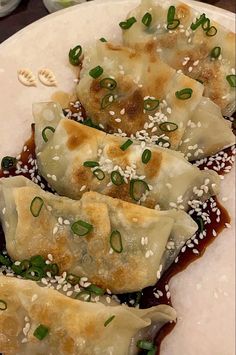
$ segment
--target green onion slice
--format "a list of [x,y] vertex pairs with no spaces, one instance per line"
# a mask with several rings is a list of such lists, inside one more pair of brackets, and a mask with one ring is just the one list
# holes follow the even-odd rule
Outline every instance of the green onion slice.
[[0,299],[0,310],[3,311],[7,309],[7,304],[4,300]]
[[17,162],[16,158],[10,156],[6,156],[2,159],[1,164],[1,168],[4,170],[8,170],[16,166],[16,162]]
[[99,296],[104,295],[105,291],[101,288],[93,284],[89,285],[91,286],[86,287],[86,291],[88,291],[94,294],[99,295]]
[[167,29],[169,30],[173,30],[177,28],[180,24],[180,21],[178,19],[174,19],[173,21],[167,24]]
[[103,42],[107,42],[107,40],[103,37],[99,39],[101,40],[99,41]]
[[44,203],[43,199],[40,197],[36,196],[32,201],[30,206],[30,210],[32,214],[34,217],[38,217],[40,213]]
[[24,276],[26,279],[34,280],[32,281],[37,281],[41,280],[44,275],[44,271],[40,268],[35,266],[30,267],[25,273]]
[[170,6],[168,10],[167,17],[167,22],[168,24],[173,22],[175,15],[175,10],[176,10],[175,6]]
[[110,236],[110,245],[113,250],[114,251],[118,253],[121,253],[123,251],[122,238],[120,232],[118,230],[114,230],[114,232],[113,230]]
[[152,19],[152,15],[148,12],[143,16],[142,21],[142,23],[147,27],[149,27],[151,25]]
[[127,141],[120,146],[120,149],[123,151],[127,150],[133,143],[134,142],[130,139],[127,140]]
[[29,260],[25,260],[21,261],[19,265],[12,264],[11,267],[11,268],[15,274],[20,275],[21,275],[29,269],[31,265]]
[[184,89],[183,89],[179,91],[176,92],[175,95],[178,99],[183,100],[185,100],[191,98],[193,91],[191,88],[186,88]]
[[102,98],[101,105],[101,109],[104,109],[112,104],[115,98],[116,97],[112,94],[108,94],[106,95]]
[[210,27],[210,22],[209,18],[205,18],[204,21],[202,21],[201,25],[203,30],[206,31],[208,31]]
[[144,109],[147,111],[152,111],[158,108],[159,104],[159,100],[157,99],[147,98],[149,99],[144,100]]
[[91,296],[92,296],[90,291],[84,290],[80,292],[75,296],[75,298],[80,300],[83,301],[90,302],[91,300]]
[[37,256],[32,256],[30,259],[30,264],[31,262],[32,266],[34,266],[42,268],[45,266],[45,262],[44,258],[40,255],[35,255]]
[[157,349],[157,347],[152,348],[154,349],[148,351],[147,354],[148,355],[156,355]]
[[155,349],[155,344],[152,342],[145,340],[138,340],[137,343],[137,347],[144,350],[151,350]]
[[227,75],[226,78],[231,87],[236,87],[236,75],[234,74],[230,74],[232,75]]
[[107,325],[111,323],[111,322],[115,317],[115,315],[113,315],[107,319],[104,323],[104,327],[109,326]]
[[102,180],[105,178],[105,174],[102,170],[98,168],[99,169],[97,169],[93,171],[93,175],[99,180],[101,181]]
[[91,167],[92,168],[100,165],[99,164],[99,163],[95,161],[85,161],[83,164],[83,166],[87,167]]
[[159,127],[162,131],[167,132],[172,132],[178,129],[178,125],[173,122],[164,122],[160,124]]
[[49,126],[48,126],[44,128],[42,132],[42,136],[44,141],[47,142],[48,142],[48,140],[47,131],[51,131],[53,134],[55,131],[55,129],[53,127]]
[[82,49],[81,45],[78,45],[72,49],[70,49],[69,54],[69,60],[72,65],[77,66],[78,66],[80,62],[80,58],[82,53]]
[[59,268],[57,264],[55,263],[51,264],[46,264],[45,268],[44,266],[44,271],[46,272],[50,272],[52,276],[55,276],[59,274]]
[[201,18],[197,18],[195,23],[192,23],[190,27],[194,32],[200,25],[202,25],[203,22],[204,24],[206,17],[204,13],[199,17]]
[[221,52],[221,47],[214,47],[211,51],[210,56],[212,57],[210,58],[214,58],[216,59],[220,56]]
[[117,84],[117,83],[114,79],[110,78],[105,78],[101,80],[100,83],[100,87],[105,88],[110,90],[114,90],[116,88]]
[[79,284],[80,278],[80,277],[71,273],[67,275],[66,280],[68,282],[72,285],[74,286],[78,284]]
[[89,71],[89,75],[93,78],[96,79],[102,75],[103,73],[103,68],[100,66],[98,66],[94,68]]
[[93,227],[92,225],[82,220],[77,220],[79,221],[74,222],[71,227],[72,232],[77,235],[81,236],[85,236],[86,235],[92,231]]
[[217,28],[214,26],[212,26],[206,31],[206,35],[212,37],[216,35],[217,33]]
[[145,149],[142,154],[142,161],[145,165],[146,164],[150,161],[152,153],[151,152],[149,149]]
[[136,18],[134,17],[132,17],[130,18],[125,21],[120,22],[119,25],[123,30],[127,30],[127,29],[131,28],[132,25],[136,22],[137,22]]
[[47,326],[40,324],[35,330],[33,334],[37,339],[41,341],[42,340],[47,336],[49,332],[49,328]]
[[137,179],[132,179],[130,182],[130,195],[133,200],[137,201],[141,200],[140,199],[146,191],[150,191],[149,190],[148,184],[145,181]]
[[17,265],[13,263],[11,266],[12,271],[17,275],[21,275],[22,273],[22,269],[20,265]]
[[113,171],[111,174],[111,180],[114,185],[119,186],[123,184],[124,183],[124,179],[122,175],[117,171]]
[[8,257],[1,254],[0,255],[0,264],[1,264],[8,267],[11,266],[12,262],[11,261]]
[[198,226],[198,229],[201,234],[204,230],[204,222],[202,218],[201,217],[197,217],[195,220]]
[[171,146],[170,142],[167,140],[163,138],[159,138],[156,142],[156,145],[162,146],[167,143],[168,143],[168,146],[165,148],[170,148]]

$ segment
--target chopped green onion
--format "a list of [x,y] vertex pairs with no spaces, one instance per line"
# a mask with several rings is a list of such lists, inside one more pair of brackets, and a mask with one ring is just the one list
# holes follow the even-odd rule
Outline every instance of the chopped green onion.
[[0,299],[0,310],[3,311],[7,309],[7,304],[4,300]]
[[142,21],[142,23],[147,27],[149,27],[151,25],[152,19],[152,15],[148,12],[143,16]]
[[210,27],[210,22],[209,18],[205,18],[204,21],[202,21],[201,25],[203,30],[206,31],[208,31]]
[[220,56],[221,52],[221,47],[214,47],[211,51],[210,55],[212,59],[213,58],[216,59]]
[[69,60],[72,65],[77,66],[78,66],[80,62],[80,58],[82,53],[82,47],[79,45],[78,45],[72,49],[70,49],[69,54]]
[[93,227],[92,225],[82,220],[77,220],[79,221],[74,222],[71,227],[72,232],[77,235],[81,236],[85,236],[86,235],[92,231]]
[[152,153],[151,152],[149,149],[145,149],[142,154],[142,161],[145,165],[146,164],[150,161]]
[[217,31],[216,27],[215,26],[211,26],[206,32],[206,35],[211,37],[216,35]]
[[145,100],[144,101],[144,109],[147,111],[152,111],[158,108],[159,104],[159,100],[157,99],[149,98]]
[[205,22],[206,17],[204,13],[199,17],[201,18],[197,18],[195,23],[192,23],[190,27],[194,32],[201,24]]
[[46,272],[50,272],[52,276],[55,276],[59,274],[59,268],[57,264],[55,263],[51,264],[46,264],[45,268],[44,266],[44,271]]
[[197,217],[196,220],[195,220],[198,226],[198,229],[201,234],[204,230],[204,222],[202,218],[201,217]]
[[104,322],[104,327],[106,327],[115,317],[115,315],[114,315],[110,317]]
[[4,170],[8,170],[16,166],[16,162],[17,162],[16,158],[10,156],[6,156],[2,159],[1,164],[1,168]]
[[103,295],[104,295],[105,291],[101,288],[93,284],[89,285],[91,286],[86,287],[86,290],[90,292],[100,296]]
[[110,78],[105,78],[101,80],[100,83],[100,87],[105,88],[110,90],[114,90],[116,88],[117,84],[117,83],[114,79]]
[[123,151],[127,150],[129,146],[130,147],[133,143],[134,142],[130,139],[127,140],[127,141],[120,146],[120,149]]
[[90,302],[91,300],[91,292],[86,290],[84,290],[80,292],[75,296],[75,298],[80,300],[83,301]]
[[27,279],[34,280],[32,281],[37,281],[41,280],[44,275],[44,273],[42,269],[38,267],[34,266],[31,267],[25,272],[24,277]]
[[124,183],[124,179],[122,175],[117,171],[113,171],[111,174],[111,180],[114,185],[119,186],[123,184]]
[[113,251],[118,252],[116,253],[121,253],[123,251],[122,238],[120,232],[117,230],[113,230],[110,236],[110,245]]
[[145,181],[137,179],[132,179],[130,182],[130,194],[131,198],[135,200],[135,201],[139,201],[140,199],[146,191],[150,191],[149,190],[148,184]]
[[156,145],[163,146],[163,145],[168,143],[168,147],[165,148],[170,148],[171,146],[170,142],[167,140],[163,138],[159,138],[156,142]]
[[80,277],[71,273],[72,274],[68,274],[66,278],[66,281],[70,283],[70,284],[74,286],[78,284],[79,284],[80,278]]
[[97,169],[93,171],[93,175],[99,180],[101,181],[102,180],[105,178],[105,174],[101,169]]
[[40,267],[38,268],[43,268],[45,266],[45,262],[44,258],[40,255],[35,255],[37,256],[34,256],[30,258],[30,262],[32,265],[33,266]]
[[99,163],[95,161],[85,161],[83,164],[83,166],[87,167],[91,167],[92,168],[100,165],[99,164]]
[[234,74],[230,74],[232,75],[227,75],[226,78],[231,87],[236,87],[236,75]]
[[12,266],[12,270],[15,271],[13,270],[15,265],[16,269],[17,268],[19,269],[16,271],[19,271],[15,273],[20,274],[21,274],[28,270],[30,268],[31,264],[29,260],[25,259],[26,260],[21,261],[19,266],[18,266],[14,264]]
[[178,129],[178,125],[173,122],[164,122],[160,124],[159,127],[162,131],[167,132],[172,132]]
[[144,350],[153,350],[155,348],[155,344],[152,342],[144,340],[138,340],[137,343],[137,347]]
[[135,296],[135,303],[133,305],[134,307],[140,304],[141,299],[142,295],[142,292],[140,291],[138,291]]
[[103,73],[103,68],[100,66],[98,66],[94,68],[89,71],[89,75],[93,78],[96,79],[102,75]]
[[120,22],[119,25],[123,30],[127,30],[127,29],[131,28],[132,25],[136,22],[137,22],[136,18],[134,17],[132,17],[130,18],[125,21]]
[[174,19],[173,21],[167,24],[167,29],[169,30],[173,30],[177,28],[180,24],[180,21],[178,19]]
[[38,217],[40,213],[44,203],[43,199],[40,197],[36,196],[32,201],[30,206],[30,210],[32,214],[34,217]]
[[11,266],[12,271],[17,275],[21,275],[22,273],[22,269],[20,265],[17,265],[13,263]]
[[112,94],[108,94],[106,95],[102,98],[101,105],[101,109],[104,109],[112,104],[115,98],[116,97]]
[[157,347],[152,348],[154,349],[148,351],[147,354],[148,355],[156,355],[157,349]]
[[8,257],[1,254],[0,255],[0,264],[1,264],[8,267],[11,266],[12,262],[11,261]]
[[103,37],[99,39],[101,40],[99,41],[103,42],[107,42],[107,40]]
[[42,136],[44,141],[47,142],[48,142],[48,140],[47,133],[45,132],[50,131],[53,133],[55,132],[55,129],[53,127],[49,126],[48,126],[44,128],[42,132]]
[[175,15],[175,10],[176,10],[175,6],[170,6],[168,10],[167,17],[167,22],[168,24],[173,22]]
[[183,100],[185,100],[191,98],[193,91],[191,88],[186,88],[184,89],[183,89],[179,91],[176,92],[175,95],[178,99]]
[[42,340],[47,336],[49,332],[49,328],[44,325],[40,324],[35,330],[33,334],[37,339],[41,341]]

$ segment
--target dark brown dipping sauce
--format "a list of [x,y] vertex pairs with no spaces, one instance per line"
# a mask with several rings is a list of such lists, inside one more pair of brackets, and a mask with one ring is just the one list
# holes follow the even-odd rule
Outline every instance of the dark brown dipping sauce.
[[[214,240],[219,234],[230,222],[230,218],[224,207],[220,204],[216,197],[208,199],[202,208],[202,212],[207,213],[211,222],[204,226],[204,235],[199,231],[195,234],[195,238],[187,245],[183,246],[179,255],[174,262],[162,276],[155,286],[144,289],[140,300],[140,308],[148,308],[160,304],[165,304],[172,305],[168,284],[170,280],[173,276],[187,268],[188,265],[203,255],[206,249]],[[36,166],[33,173],[34,177],[39,179],[38,183],[43,189],[51,191],[47,188],[47,184],[43,178],[39,176],[35,162],[36,159],[34,137],[34,125],[32,125],[32,134],[29,140],[25,144],[19,159],[22,162],[21,167],[27,166],[27,172],[20,172],[14,167],[7,171],[0,170],[0,178],[19,175],[23,175],[32,180],[32,166]],[[221,175],[229,172],[233,164],[235,153],[235,148],[230,147],[220,152],[212,159],[212,157],[203,159],[195,164],[201,169],[212,169],[216,171]],[[157,354],[160,355],[161,341],[171,332],[176,323],[168,323],[160,330],[156,337],[155,341],[158,349]],[[86,117],[82,107],[73,108],[71,104],[70,111],[72,114],[67,118],[74,119],[73,114],[80,112],[79,116]],[[4,249],[5,243],[3,230],[0,225],[0,251]],[[134,303],[130,302],[132,294],[120,296],[121,301],[126,303],[131,306]],[[196,221],[197,215],[190,212],[192,218]],[[222,157],[222,161],[214,159],[217,156]],[[65,115],[69,112],[64,110]],[[223,159],[225,163],[223,166]]]

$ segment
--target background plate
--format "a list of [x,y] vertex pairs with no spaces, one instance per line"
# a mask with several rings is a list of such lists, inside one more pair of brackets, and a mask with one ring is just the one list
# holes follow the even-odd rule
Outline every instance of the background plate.
[[[0,45],[0,159],[5,155],[14,155],[20,152],[23,144],[30,134],[30,125],[32,121],[31,106],[33,102],[48,101],[58,90],[69,93],[73,91],[75,84],[76,71],[68,63],[68,50],[79,43],[83,45],[103,36],[112,40],[120,40],[121,33],[118,24],[139,1],[135,0],[95,0],[95,1],[75,6],[48,16],[27,27]],[[173,332],[164,340],[161,350],[161,355],[233,355],[235,350],[235,296],[234,292],[235,268],[235,225],[231,229],[225,230],[208,249],[203,257],[189,266],[185,271],[174,277],[170,284],[173,303],[178,313],[178,323]],[[26,88],[17,81],[17,70],[21,68],[29,68],[37,75],[38,70],[43,67],[48,67],[55,73],[58,83],[58,88],[51,88],[45,87],[38,82],[37,87]],[[235,30],[234,14],[199,2],[185,1],[200,11],[207,13],[209,17],[217,20],[231,30]],[[230,212],[231,216],[235,216],[234,203],[234,171],[227,175],[222,183],[222,197],[229,197],[224,204]]]

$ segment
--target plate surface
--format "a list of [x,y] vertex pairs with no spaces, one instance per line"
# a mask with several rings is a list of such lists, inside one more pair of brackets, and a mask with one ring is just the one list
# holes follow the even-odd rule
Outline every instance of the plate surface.
[[[125,18],[128,12],[138,4],[139,0],[96,0],[55,13],[44,18],[27,27],[0,45],[0,159],[5,155],[14,155],[20,152],[23,144],[30,134],[30,125],[32,121],[31,106],[33,102],[49,101],[54,93],[60,91],[68,93],[72,92],[75,86],[75,72],[68,62],[68,49],[78,44],[84,45],[103,36],[111,40],[118,41],[122,38],[118,23]],[[178,323],[173,331],[163,342],[160,355],[234,355],[235,333],[235,291],[234,287],[235,273],[235,226],[232,220],[232,228],[225,230],[207,250],[203,257],[192,264],[183,272],[174,277],[170,284],[173,303],[178,313]],[[36,87],[25,87],[17,81],[17,69],[28,68],[37,76],[38,70],[45,67],[50,68],[54,73],[58,83],[57,87],[44,87],[38,80]],[[235,29],[234,14],[196,1],[184,1],[188,4],[218,21],[231,30]],[[222,190],[221,197],[229,198],[224,204],[232,216],[235,216],[234,203],[235,169],[222,180]]]

